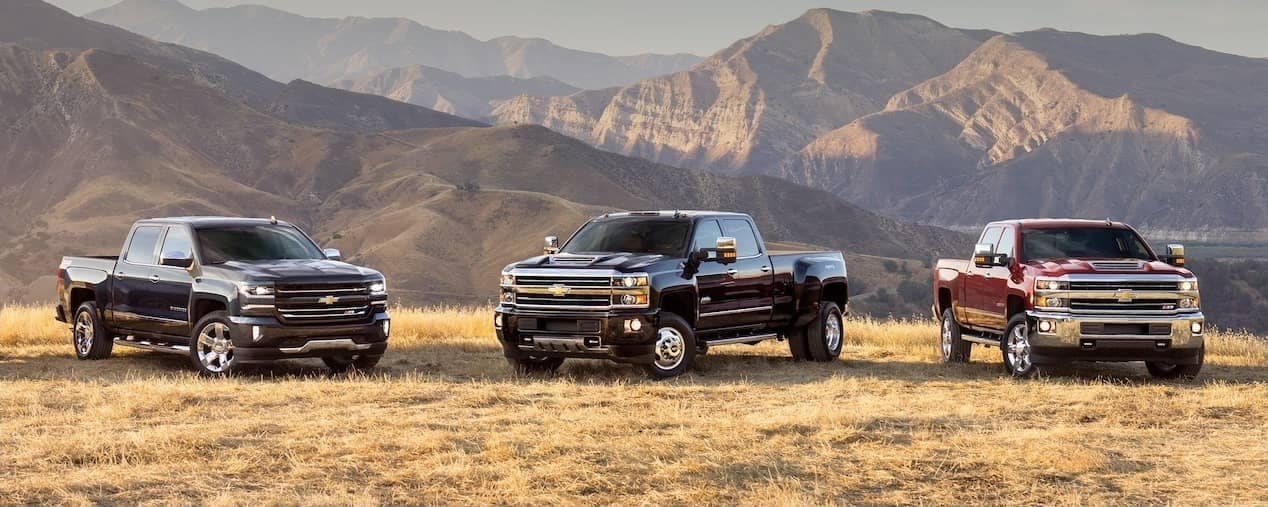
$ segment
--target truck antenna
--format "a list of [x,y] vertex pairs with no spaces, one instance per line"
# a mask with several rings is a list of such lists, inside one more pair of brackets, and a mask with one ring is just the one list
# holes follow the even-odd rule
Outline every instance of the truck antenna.
[[1106,225],[1108,226],[1112,226],[1113,224],[1112,220],[1110,218],[1106,218],[1105,221]]
[[275,225],[278,223],[276,216],[270,216],[270,224]]

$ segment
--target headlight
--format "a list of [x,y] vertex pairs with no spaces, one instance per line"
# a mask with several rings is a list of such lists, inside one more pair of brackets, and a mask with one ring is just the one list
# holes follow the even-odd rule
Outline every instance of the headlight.
[[1053,291],[1062,290],[1069,290],[1069,285],[1068,281],[1047,279],[1038,279],[1035,286],[1037,290],[1049,290]]
[[627,294],[620,296],[614,296],[614,298],[618,304],[626,306],[634,306],[647,305],[648,301],[648,295],[644,294]]
[[515,303],[516,299],[515,293],[509,290],[501,292],[501,299],[500,297],[502,303],[513,304]]
[[1041,297],[1036,299],[1036,307],[1053,308],[1060,308],[1065,306],[1065,300],[1061,298]]
[[1182,309],[1189,309],[1196,308],[1198,305],[1196,298],[1190,298],[1186,297],[1180,299],[1178,305]]
[[614,278],[614,285],[620,287],[628,288],[645,287],[648,285],[648,275],[629,275],[627,276]]
[[1183,291],[1194,291],[1198,290],[1198,285],[1196,280],[1185,280],[1178,283],[1178,290]]
[[271,296],[275,294],[274,287],[270,284],[255,284],[243,283],[238,285],[240,293],[246,296]]
[[369,291],[371,295],[378,296],[386,295],[387,291],[386,280],[381,280],[376,282],[372,282],[369,286]]
[[505,287],[514,286],[515,284],[515,275],[507,273],[502,273],[500,283],[501,286]]

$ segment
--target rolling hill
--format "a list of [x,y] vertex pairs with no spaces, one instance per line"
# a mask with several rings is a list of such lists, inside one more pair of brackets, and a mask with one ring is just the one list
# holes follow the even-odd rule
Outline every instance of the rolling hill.
[[364,78],[399,66],[424,65],[470,77],[511,76],[521,78],[549,76],[579,88],[598,88],[628,84],[643,78],[688,68],[700,59],[688,54],[664,55],[648,54],[618,57],[560,47],[544,39],[508,36],[482,41],[458,31],[434,29],[404,18],[369,18],[353,17],[338,19],[311,18],[257,5],[195,10],[175,0],[125,0],[116,5],[90,13],[86,17],[160,40],[213,52],[282,81],[301,79],[322,83]]

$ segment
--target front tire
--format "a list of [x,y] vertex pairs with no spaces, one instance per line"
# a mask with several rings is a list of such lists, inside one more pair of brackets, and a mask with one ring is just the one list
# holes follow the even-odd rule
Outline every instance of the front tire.
[[85,301],[77,308],[72,326],[72,341],[78,360],[98,360],[108,358],[111,354],[113,346],[113,339],[103,322],[94,301]]
[[339,373],[354,369],[359,371],[363,371],[372,369],[378,364],[382,357],[381,355],[360,355],[355,357],[337,356],[328,356],[322,357],[323,362],[332,372]]
[[810,359],[817,362],[828,362],[836,360],[842,351],[844,335],[844,324],[842,312],[836,303],[825,301],[820,304],[820,311],[818,317],[807,327],[806,336]]
[[1013,377],[1020,378],[1032,377],[1038,373],[1038,367],[1034,364],[1027,319],[1024,314],[1019,314],[1012,317],[1009,321],[1000,344],[1004,366]]
[[1205,348],[1204,345],[1199,350],[1198,361],[1196,364],[1188,365],[1180,365],[1158,362],[1146,362],[1146,366],[1151,376],[1160,379],[1179,379],[1190,381],[1196,378],[1202,369],[1204,362],[1204,352]]
[[190,345],[190,361],[200,375],[212,377],[228,376],[236,372],[239,364],[235,361],[233,343],[230,334],[230,323],[227,312],[217,311],[208,314],[198,321],[191,336]]
[[653,363],[647,364],[644,368],[649,377],[657,380],[674,377],[680,375],[689,369],[697,353],[697,345],[693,331],[686,321],[678,315],[663,311],[660,316],[660,325],[657,332],[653,350],[654,354]]
[[960,326],[955,318],[953,309],[949,307],[942,312],[941,328],[940,353],[942,363],[966,363],[970,360],[972,344],[963,340]]

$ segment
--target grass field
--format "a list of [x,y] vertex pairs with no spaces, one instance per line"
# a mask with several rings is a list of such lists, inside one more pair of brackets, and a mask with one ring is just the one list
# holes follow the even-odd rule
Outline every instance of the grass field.
[[936,327],[930,322],[850,321],[843,360],[828,364],[793,363],[782,343],[716,348],[685,377],[663,382],[645,381],[635,368],[573,360],[554,378],[512,378],[494,343],[487,309],[396,309],[391,351],[374,373],[328,376],[316,361],[286,363],[227,380],[199,380],[179,357],[119,348],[110,360],[83,363],[73,359],[67,331],[50,319],[48,308],[12,307],[0,311],[0,504],[51,503],[253,504],[761,504],[1268,504],[1268,344],[1240,333],[1216,333],[1209,337],[1208,364],[1198,382],[1153,382],[1140,365],[1081,365],[1055,370],[1038,380],[1015,381],[1002,377],[996,349],[975,349],[972,365],[947,366],[936,363]]

